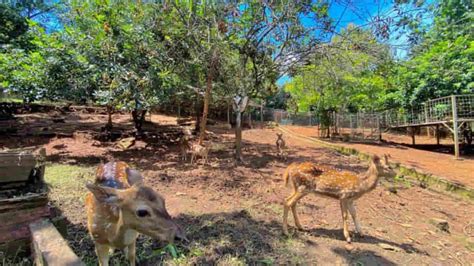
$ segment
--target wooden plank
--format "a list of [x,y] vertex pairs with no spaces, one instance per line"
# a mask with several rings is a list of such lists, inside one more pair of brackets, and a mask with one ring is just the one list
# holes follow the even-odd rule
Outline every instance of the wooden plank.
[[50,215],[49,207],[47,206],[43,206],[31,209],[27,209],[15,211],[12,211],[4,213],[0,213],[0,228],[12,224],[18,224],[24,222],[30,222],[38,219],[44,217],[49,217]]
[[28,180],[29,177],[32,170],[36,165],[36,161],[35,156],[28,152],[0,152],[0,183],[13,182],[20,182]]
[[19,224],[15,224],[7,226],[4,226],[0,227],[0,243],[8,243],[8,242],[20,239],[28,239],[30,236],[30,232],[28,226],[32,221],[27,222]]
[[8,202],[0,203],[0,213],[4,213],[10,211],[20,210],[25,209],[29,209],[33,208],[47,205],[49,199],[45,198],[37,198],[37,199],[29,201],[23,202]]
[[25,238],[13,240],[5,243],[0,243],[0,252],[2,252],[7,255],[5,256],[7,257],[10,255],[23,257],[24,256],[28,256],[30,253],[30,238],[28,237],[29,238]]
[[4,204],[22,202],[26,202],[42,200],[47,200],[47,194],[45,193],[36,193],[36,194],[20,196],[12,198],[1,199],[0,201],[0,205]]

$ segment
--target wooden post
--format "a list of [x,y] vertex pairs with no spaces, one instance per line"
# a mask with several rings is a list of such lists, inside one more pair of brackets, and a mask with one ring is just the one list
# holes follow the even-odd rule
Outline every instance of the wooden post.
[[459,145],[458,126],[457,108],[456,103],[456,96],[452,94],[451,99],[452,109],[452,113],[453,117],[452,118],[453,124],[454,146],[455,154],[455,158],[458,159],[460,154],[459,151]]
[[440,137],[439,126],[437,123],[436,127],[436,131],[435,131],[437,143],[438,147],[440,144]]
[[411,131],[412,143],[413,147],[415,144],[415,127],[410,127]]
[[377,120],[378,132],[378,140],[381,141],[382,141],[382,138],[381,125],[379,116],[377,116]]
[[260,119],[263,126],[264,119],[263,112],[263,102],[260,107]]

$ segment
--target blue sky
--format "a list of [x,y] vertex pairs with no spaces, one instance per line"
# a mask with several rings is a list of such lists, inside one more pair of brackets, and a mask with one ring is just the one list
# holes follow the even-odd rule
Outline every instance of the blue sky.
[[[392,0],[346,0],[337,2],[344,2],[344,4],[338,3],[333,3],[329,9],[329,14],[336,22],[336,32],[337,32],[351,24],[362,26],[369,24],[371,19],[378,15],[385,16],[392,14],[394,4]],[[406,48],[402,47],[408,45],[408,40],[407,36],[402,34],[396,38],[392,37],[386,42],[392,46],[392,51],[395,58],[399,59],[403,59],[407,57],[408,52]],[[287,76],[283,76],[277,81],[277,85],[282,86],[291,79]],[[308,19],[303,19],[303,24],[306,23],[310,27],[312,22]],[[427,3],[433,3],[434,0],[428,0]],[[433,18],[427,18],[429,23]],[[345,4],[347,3],[352,3],[349,5]]]

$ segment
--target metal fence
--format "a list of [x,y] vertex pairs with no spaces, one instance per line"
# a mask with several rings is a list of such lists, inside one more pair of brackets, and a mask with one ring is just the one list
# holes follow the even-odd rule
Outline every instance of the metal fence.
[[390,127],[401,127],[421,125],[426,125],[443,123],[447,123],[452,121],[455,116],[458,121],[470,121],[474,119],[474,95],[454,95],[452,96],[444,97],[431,100],[425,102],[408,110],[390,110],[382,112],[383,120],[383,126]]
[[[310,126],[319,125],[319,120],[313,114],[309,112],[295,113],[288,112],[282,109],[264,108],[263,111],[263,121],[272,121],[282,125],[293,125]],[[257,120],[261,120],[260,114],[260,110],[254,110],[252,117],[252,119]]]
[[331,118],[332,122],[332,129],[331,136],[340,136],[349,139],[380,140],[381,138],[381,131],[380,114],[376,113],[357,113],[353,114],[349,113],[333,113]]

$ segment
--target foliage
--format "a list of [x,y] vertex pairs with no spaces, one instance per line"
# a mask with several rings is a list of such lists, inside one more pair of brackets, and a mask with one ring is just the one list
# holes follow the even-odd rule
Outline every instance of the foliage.
[[390,60],[389,52],[387,47],[379,43],[371,33],[349,25],[338,37],[334,37],[330,44],[320,53],[315,53],[309,64],[301,68],[291,82],[285,85],[285,91],[289,92],[294,103],[292,107],[295,111],[310,111],[313,107],[321,112],[330,110],[343,111],[349,110],[353,111],[362,110],[369,111],[383,107],[384,102],[382,97],[388,84],[384,77],[386,71],[384,67]]
[[396,101],[402,106],[416,105],[429,99],[456,94],[470,93],[474,92],[474,37],[473,33],[474,27],[474,11],[472,1],[456,0],[442,0],[439,4],[434,23],[434,27],[425,34],[423,42],[414,48],[411,58],[405,62],[401,62],[400,66],[394,70],[394,82],[399,89],[393,94]]
[[9,45],[14,47],[25,48],[29,47],[29,37],[27,33],[28,29],[28,24],[27,20],[20,15],[17,11],[4,4],[0,4],[0,46]]

